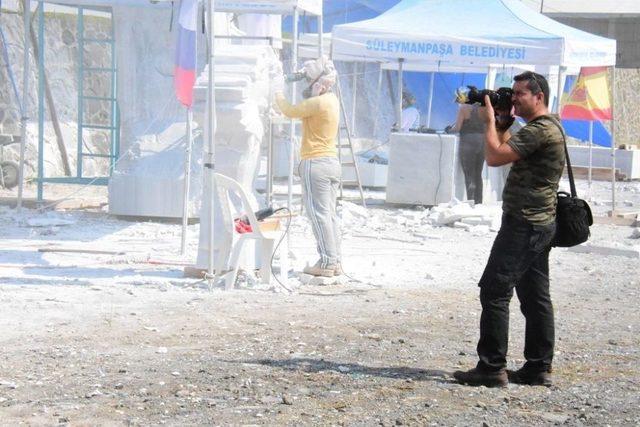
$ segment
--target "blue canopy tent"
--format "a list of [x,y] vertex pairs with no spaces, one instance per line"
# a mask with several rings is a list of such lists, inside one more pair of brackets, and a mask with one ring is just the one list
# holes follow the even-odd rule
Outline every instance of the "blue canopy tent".
[[[333,29],[333,59],[345,61],[377,61],[399,70],[431,71],[486,72],[490,66],[511,65],[529,66],[533,65],[588,66],[615,65],[615,41],[587,33],[559,23],[538,13],[514,0],[404,0],[376,18],[348,24],[335,25]],[[397,115],[401,114],[401,100],[398,100]]]
[[[595,66],[615,66],[616,56],[616,41],[588,33],[562,24],[534,11],[516,0],[403,0],[378,17],[358,22],[334,26],[332,33],[332,59],[345,61],[380,62],[386,69],[398,69],[398,87],[403,88],[403,71],[444,72],[448,71],[467,72],[488,72],[504,66],[558,66],[557,99],[562,92],[562,84],[568,67]],[[402,122],[402,99],[398,92],[396,104],[397,123]],[[615,189],[613,195],[613,205],[615,210]]]

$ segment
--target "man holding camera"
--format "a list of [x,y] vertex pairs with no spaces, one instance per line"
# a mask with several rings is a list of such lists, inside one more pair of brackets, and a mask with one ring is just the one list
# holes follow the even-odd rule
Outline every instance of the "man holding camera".
[[[479,361],[472,370],[454,372],[454,377],[458,382],[469,385],[493,387],[505,386],[510,382],[521,384],[550,386],[552,362],[554,350],[554,315],[549,289],[549,252],[554,234],[558,184],[565,164],[564,135],[558,116],[548,113],[549,85],[542,75],[532,72],[526,72],[514,77],[512,102],[515,114],[528,123],[512,137],[507,130],[511,111],[494,111],[489,96],[485,96],[486,108],[481,108],[480,114],[486,124],[485,137],[485,160],[490,167],[513,163],[503,191],[503,211],[502,224],[495,240],[485,269],[479,283],[482,312],[480,322],[480,336],[477,346]],[[508,348],[509,306],[515,288],[520,304],[520,308],[526,320],[524,354],[526,361],[522,369],[506,372],[506,356]]]

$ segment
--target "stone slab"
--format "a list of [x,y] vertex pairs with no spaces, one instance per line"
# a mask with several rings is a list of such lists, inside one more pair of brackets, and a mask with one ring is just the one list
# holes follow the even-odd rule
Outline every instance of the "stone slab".
[[401,133],[392,133],[390,137],[389,150],[389,161],[386,196],[386,203],[426,205],[431,206],[452,201],[456,195],[457,137],[453,135],[435,134]]

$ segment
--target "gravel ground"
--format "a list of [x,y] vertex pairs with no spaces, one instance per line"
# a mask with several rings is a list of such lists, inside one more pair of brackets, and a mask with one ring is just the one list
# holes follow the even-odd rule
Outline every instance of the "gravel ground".
[[[558,328],[553,388],[511,385],[503,389],[472,388],[452,382],[451,372],[474,366],[480,307],[476,285],[496,233],[436,226],[408,220],[421,212],[377,207],[362,221],[353,220],[344,241],[345,271],[355,279],[328,286],[296,286],[291,294],[245,282],[239,290],[226,292],[181,277],[179,268],[105,256],[56,255],[34,252],[37,247],[62,244],[128,248],[162,256],[179,240],[179,225],[151,223],[126,223],[99,213],[68,213],[73,225],[40,229],[23,225],[9,209],[0,211],[0,248],[4,255],[0,267],[0,425],[42,425],[159,425],[510,425],[640,425],[640,317],[636,311],[640,290],[640,261],[636,258],[579,253],[561,248],[551,252],[551,281]],[[595,224],[591,244],[638,248],[632,227]],[[313,243],[301,217],[292,228],[292,251],[297,254],[296,269],[313,258]],[[511,369],[522,365],[523,321],[514,297],[509,358]],[[190,255],[195,252],[197,226],[190,226]]]

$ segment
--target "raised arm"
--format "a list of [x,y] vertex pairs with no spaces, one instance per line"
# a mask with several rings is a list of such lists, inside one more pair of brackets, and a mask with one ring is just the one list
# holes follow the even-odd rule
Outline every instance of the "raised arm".
[[496,129],[495,116],[494,110],[491,104],[488,96],[485,96],[485,101],[486,107],[480,108],[480,113],[482,118],[486,125],[485,130],[485,159],[488,166],[500,166],[520,160],[520,156],[507,142],[511,136],[509,131],[500,132]]
[[279,92],[275,96],[276,103],[283,114],[290,118],[302,118],[309,117],[318,111],[318,101],[317,97],[304,100],[298,104],[293,105],[284,97],[283,93]]

